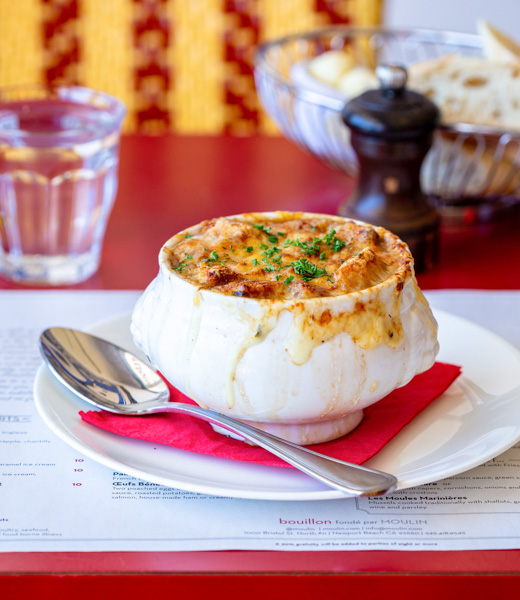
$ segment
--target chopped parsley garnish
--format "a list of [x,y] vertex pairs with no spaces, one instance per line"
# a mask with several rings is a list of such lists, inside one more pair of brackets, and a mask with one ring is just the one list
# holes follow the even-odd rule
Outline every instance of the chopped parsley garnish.
[[[263,224],[252,224],[254,228],[266,234],[268,239],[258,245],[262,255],[261,259],[254,258],[252,262],[254,266],[258,265],[260,259],[265,273],[279,271],[283,268],[292,268],[295,274],[301,277],[302,281],[309,281],[318,277],[327,276],[326,268],[320,268],[308,259],[314,256],[325,262],[330,254],[324,250],[324,245],[328,246],[332,252],[337,252],[346,246],[346,242],[336,237],[336,231],[332,229],[322,237],[315,237],[311,240],[285,239],[283,247],[292,246],[300,250],[304,257],[287,264],[282,264],[282,252],[276,244],[283,238],[287,238],[287,233],[279,231],[273,232],[271,227]],[[289,285],[294,279],[293,275],[284,279],[284,285]],[[254,246],[242,246],[250,254],[254,252]],[[217,256],[212,253],[211,258],[216,261]],[[276,280],[280,280],[281,276],[277,275]],[[316,227],[312,227],[312,231],[316,231]]]
[[296,273],[301,276],[304,281],[309,281],[315,278],[317,278],[328,274],[324,268],[320,269],[315,264],[310,262],[307,258],[302,258],[297,261],[293,261],[291,265]]
[[186,265],[185,263],[181,263],[174,269],[180,272],[186,267]]
[[261,245],[261,249],[264,249],[263,256],[267,257],[268,258],[272,258],[275,254],[279,254],[280,252],[279,248],[276,246],[269,247],[264,245]]
[[314,255],[318,255],[320,252],[320,247],[319,245],[321,240],[318,238],[314,238],[313,242],[302,241],[297,239],[295,240],[286,240],[283,246],[293,246],[297,247],[305,254],[310,256]]
[[190,238],[194,236],[190,234],[189,234],[185,234],[185,239],[189,239]]
[[335,236],[336,232],[333,228],[323,238],[315,237],[313,238],[312,242],[299,240],[286,240],[283,246],[293,246],[297,247],[305,254],[309,256],[319,256],[323,261],[326,257],[326,254],[322,251],[321,244],[325,244],[329,246],[333,252],[338,252],[346,246],[346,242],[340,239]]
[[[332,258],[332,253],[340,252],[348,243],[336,237],[336,231],[332,228],[323,236],[310,239],[287,239],[288,233],[280,231],[272,231],[272,227],[261,224],[252,224],[254,228],[266,234],[266,238],[261,243],[248,246],[244,245],[240,248],[249,254],[253,254],[256,249],[261,253],[261,257],[252,258],[252,264],[256,267],[261,265],[265,273],[279,272],[283,269],[292,269],[294,274],[287,277],[276,273],[272,276],[278,281],[283,281],[285,286],[289,285],[297,276],[306,282],[325,276],[332,283],[330,277],[325,268],[321,268],[309,259],[313,257],[320,261],[327,261],[328,258]],[[223,265],[231,260],[230,253],[236,252],[233,246],[221,246],[221,258],[216,250],[204,249],[209,252],[209,257],[200,260],[204,262],[211,262]],[[301,258],[288,263],[283,260],[284,254],[283,249],[289,246],[297,248],[300,252]],[[182,262],[175,270],[182,271],[186,266],[186,262]],[[193,256],[185,252],[185,261],[191,260]],[[316,227],[311,227],[312,231],[317,232]],[[192,237],[189,233],[185,237]],[[281,238],[285,238],[282,244]],[[242,264],[246,266],[245,260]]]
[[262,224],[252,224],[253,227],[257,229],[266,233],[267,233],[270,231],[271,227],[266,227]]
[[336,232],[334,229],[331,229],[327,235],[321,240],[326,244],[335,252],[339,251],[346,246],[346,242],[340,239],[335,236]]
[[253,224],[252,226],[257,229],[267,234],[268,236],[268,241],[273,244],[277,243],[278,241],[278,236],[281,236],[286,237],[286,234],[284,232],[280,232],[272,233],[271,231],[271,227],[266,227],[265,225],[261,224]]

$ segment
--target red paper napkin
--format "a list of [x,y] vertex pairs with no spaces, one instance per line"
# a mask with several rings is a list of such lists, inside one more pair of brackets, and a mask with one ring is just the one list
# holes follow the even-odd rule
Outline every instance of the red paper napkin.
[[[444,363],[435,363],[431,369],[417,376],[407,385],[393,392],[375,404],[365,409],[363,420],[355,430],[339,439],[309,447],[323,454],[360,465],[373,456],[416,416],[445,391],[462,371],[460,367]],[[282,460],[263,449],[215,432],[207,422],[189,416],[172,413],[134,417],[117,415],[103,411],[83,412],[79,413],[84,421],[108,431],[125,436],[165,445],[196,453],[273,466],[290,466]],[[170,385],[171,400],[194,404],[191,400]]]

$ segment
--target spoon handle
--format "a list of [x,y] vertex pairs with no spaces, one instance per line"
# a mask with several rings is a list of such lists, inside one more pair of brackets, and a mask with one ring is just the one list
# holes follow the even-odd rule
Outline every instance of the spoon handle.
[[180,412],[198,417],[210,423],[215,424],[243,437],[274,454],[308,475],[351,496],[374,496],[386,494],[394,490],[397,485],[398,481],[393,475],[329,457],[307,449],[244,423],[207,409],[195,405],[167,402],[153,408],[148,412]]

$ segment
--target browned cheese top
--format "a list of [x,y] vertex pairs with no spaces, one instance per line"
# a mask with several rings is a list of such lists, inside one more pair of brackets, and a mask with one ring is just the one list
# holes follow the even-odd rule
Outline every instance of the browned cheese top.
[[411,256],[405,244],[385,229],[361,224],[331,216],[300,213],[279,212],[267,215],[259,213],[246,214],[231,218],[209,219],[173,238],[174,243],[167,247],[170,268],[195,286],[224,294],[261,299],[278,300],[338,296],[372,287],[395,275],[403,279],[411,269]]

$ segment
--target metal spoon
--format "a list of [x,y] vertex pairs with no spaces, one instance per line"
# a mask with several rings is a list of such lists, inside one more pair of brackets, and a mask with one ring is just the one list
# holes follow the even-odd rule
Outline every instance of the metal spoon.
[[111,412],[126,415],[141,415],[164,412],[177,412],[197,417],[237,434],[264,448],[310,476],[351,496],[373,496],[386,494],[394,490],[398,482],[396,478],[392,475],[325,456],[282,439],[237,420],[198,406],[169,401],[169,391],[164,381],[155,371],[133,354],[107,341],[80,331],[64,328],[53,327],[46,330],[40,335],[40,346],[43,357],[54,375],[81,398],[98,407]]

